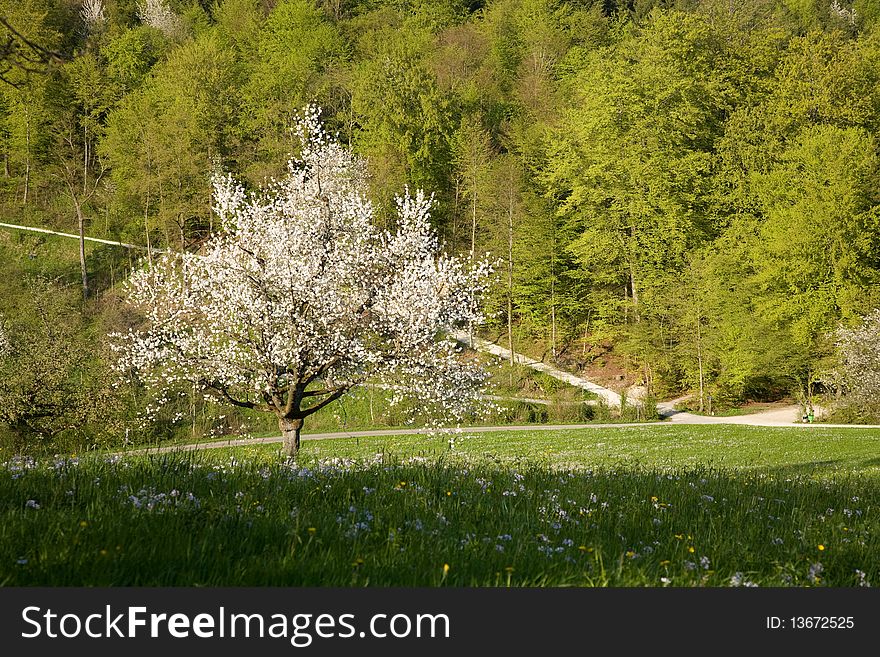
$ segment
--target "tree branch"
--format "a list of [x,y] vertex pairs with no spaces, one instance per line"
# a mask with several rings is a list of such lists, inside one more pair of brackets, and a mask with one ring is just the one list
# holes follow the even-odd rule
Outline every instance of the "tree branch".
[[16,67],[27,75],[43,71],[30,65],[46,66],[51,63],[60,63],[65,61],[64,57],[58,52],[50,50],[38,44],[31,41],[11,26],[6,17],[0,15],[0,23],[9,33],[4,44],[0,44],[0,60],[3,64],[3,69],[0,75],[0,80],[16,88],[20,88],[22,83],[6,77],[6,73]]
[[301,397],[308,397],[319,396],[323,395],[332,394],[340,390],[346,390],[350,389],[351,385],[347,383],[345,386],[341,386],[334,388],[330,389],[307,391],[302,393]]
[[301,416],[304,418],[318,411],[329,404],[338,399],[351,387],[346,385],[345,387],[339,388],[328,397],[317,404],[301,411]]
[[222,399],[235,406],[254,410],[267,411],[271,410],[268,406],[264,406],[250,401],[243,401],[233,398],[226,387],[206,382],[205,384],[212,390],[220,394]]
[[286,403],[284,409],[284,415],[289,417],[295,407],[298,409],[300,403],[303,396],[302,392],[304,387],[302,383],[297,383],[296,385],[290,384],[288,386]]
[[313,372],[305,378],[304,383],[306,386],[328,371],[332,367],[338,363],[341,359],[341,355],[336,355],[321,365]]

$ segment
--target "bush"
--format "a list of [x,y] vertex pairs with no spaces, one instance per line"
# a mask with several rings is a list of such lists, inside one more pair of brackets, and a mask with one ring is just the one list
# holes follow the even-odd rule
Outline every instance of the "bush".
[[837,343],[839,360],[838,376],[843,394],[843,399],[837,412],[846,417],[858,418],[862,421],[880,418],[880,309],[875,309],[863,319],[860,325],[850,329],[840,329],[837,335],[838,339]]
[[112,377],[101,352],[100,341],[95,338],[93,328],[83,316],[76,288],[65,288],[41,278],[25,279],[23,295],[4,299],[0,312],[4,335],[0,366],[0,450],[8,452],[41,452],[49,450],[77,450],[121,441],[125,434],[121,421],[124,414],[119,392],[111,386]]

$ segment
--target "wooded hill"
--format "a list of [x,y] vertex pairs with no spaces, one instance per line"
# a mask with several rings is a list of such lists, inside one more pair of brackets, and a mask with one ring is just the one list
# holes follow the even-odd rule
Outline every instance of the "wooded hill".
[[[491,254],[499,260],[491,331],[520,348],[542,346],[548,358],[584,366],[611,359],[659,396],[693,390],[726,402],[808,392],[812,383],[837,392],[835,330],[857,323],[880,302],[878,127],[880,120],[880,4],[877,0],[722,0],[659,2],[388,0],[227,0],[215,3],[180,0],[1,0],[0,128],[2,221],[119,240],[152,249],[195,249],[213,228],[209,174],[226,170],[255,186],[283,173],[298,144],[290,129],[303,106],[317,103],[328,126],[369,161],[373,196],[389,222],[394,196],[407,185],[435,193],[433,219],[449,252]],[[75,241],[1,229],[0,234],[0,307],[7,335],[63,332],[66,356],[33,349],[63,385],[80,391],[88,380],[107,394],[99,335],[127,324],[113,292],[138,254],[112,246],[84,246],[80,265]],[[23,377],[21,360],[3,366]]]

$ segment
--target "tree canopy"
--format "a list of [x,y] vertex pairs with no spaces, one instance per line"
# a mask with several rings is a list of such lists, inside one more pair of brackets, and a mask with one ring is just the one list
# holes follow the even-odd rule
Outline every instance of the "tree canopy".
[[389,232],[375,224],[373,205],[365,197],[364,163],[324,133],[314,110],[295,125],[302,142],[301,159],[290,162],[288,175],[262,193],[249,195],[229,177],[214,177],[214,207],[222,227],[197,253],[168,254],[131,277],[129,300],[143,310],[148,322],[146,330],[118,336],[119,367],[137,373],[167,396],[181,380],[236,406],[273,413],[278,419],[289,456],[296,455],[303,420],[364,381],[393,383],[425,404],[438,406],[447,421],[474,399],[482,379],[478,368],[459,359],[454,341],[437,338],[447,328],[482,321],[479,300],[488,271],[487,263],[472,265],[454,256],[438,255],[436,237],[429,223],[430,200],[421,191],[397,197],[397,227]]
[[[400,220],[395,198],[407,185],[434,194],[429,218],[442,252],[468,260],[486,252],[500,264],[487,291],[487,322],[477,329],[514,348],[670,397],[689,393],[731,403],[836,389],[836,330],[855,327],[878,305],[878,129],[880,125],[880,15],[873,1],[697,0],[693,2],[518,0],[389,2],[385,0],[221,0],[215,3],[176,0],[0,1],[0,199],[6,222],[139,244],[155,262],[163,250],[200,254],[221,226],[212,208],[212,172],[227,171],[247,189],[271,188],[273,179],[285,179],[288,157],[302,157],[294,129],[296,111],[309,102],[321,104],[327,131],[364,161],[364,190],[380,227],[395,232]],[[0,268],[37,276],[62,290],[82,286],[83,335],[98,325],[127,330],[134,320],[118,307],[118,285],[137,265],[136,256],[85,246],[70,251],[2,229]],[[10,306],[17,278],[0,289],[0,307]],[[100,347],[82,339],[95,360]]]

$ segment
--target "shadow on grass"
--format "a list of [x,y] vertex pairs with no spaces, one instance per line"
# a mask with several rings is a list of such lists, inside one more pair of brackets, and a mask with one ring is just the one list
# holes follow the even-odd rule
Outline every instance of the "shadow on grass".
[[13,462],[0,471],[0,581],[6,585],[281,586],[518,586],[522,585],[701,586],[727,586],[738,574],[757,585],[857,585],[857,570],[876,583],[880,575],[880,481],[855,475],[813,480],[814,466],[833,467],[838,462],[736,471],[707,467],[664,469],[624,466],[568,471],[524,461],[501,464],[484,459],[451,456],[437,458],[304,461],[295,465],[244,456],[217,458],[208,454],[165,454],[160,456],[37,463]]

